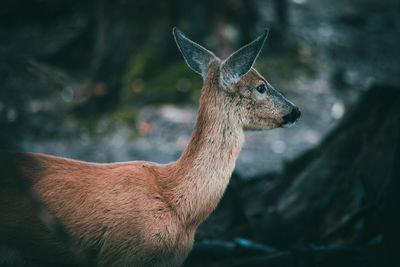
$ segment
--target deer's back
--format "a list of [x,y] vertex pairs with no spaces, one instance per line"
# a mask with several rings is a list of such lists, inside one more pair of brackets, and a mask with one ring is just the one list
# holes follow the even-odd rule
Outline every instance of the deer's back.
[[[77,240],[83,247],[99,254],[99,260],[102,265],[122,266],[126,264],[161,264],[161,262],[179,262],[186,254],[193,242],[193,232],[188,232],[179,223],[170,205],[164,201],[156,180],[162,166],[147,162],[132,162],[109,164],[97,164],[38,154],[26,153],[10,153],[8,154],[26,180],[26,184],[45,206],[65,227],[71,236]],[[0,212],[3,216],[0,220],[0,239],[19,247],[36,248],[47,255],[51,252],[58,258],[65,252],[53,233],[43,226],[32,206],[13,182],[13,177],[5,177],[5,172],[1,172]],[[52,249],[42,248],[44,244],[49,244]]]

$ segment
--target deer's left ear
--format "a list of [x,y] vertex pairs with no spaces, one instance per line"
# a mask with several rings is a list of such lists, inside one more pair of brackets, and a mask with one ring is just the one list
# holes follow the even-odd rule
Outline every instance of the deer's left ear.
[[185,60],[188,66],[196,72],[202,75],[204,81],[208,69],[208,66],[212,58],[216,58],[214,54],[200,45],[188,39],[177,27],[173,27],[173,35],[177,45]]
[[230,90],[233,84],[239,81],[240,78],[248,72],[249,72],[262,49],[266,39],[268,35],[268,30],[266,30],[260,36],[250,43],[241,48],[235,52],[222,62],[221,67],[221,74],[220,78],[221,80],[221,84],[225,89]]

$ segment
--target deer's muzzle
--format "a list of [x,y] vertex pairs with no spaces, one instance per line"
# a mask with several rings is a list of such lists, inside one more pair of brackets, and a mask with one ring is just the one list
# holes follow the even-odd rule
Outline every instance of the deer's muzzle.
[[286,115],[282,117],[283,123],[283,125],[293,123],[296,121],[297,121],[301,114],[300,110],[295,106],[294,106],[291,111],[291,112]]

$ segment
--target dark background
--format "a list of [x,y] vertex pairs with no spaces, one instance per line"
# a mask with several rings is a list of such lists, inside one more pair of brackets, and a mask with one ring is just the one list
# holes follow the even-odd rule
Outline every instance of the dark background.
[[[400,54],[400,2],[393,0],[290,0],[144,1],[3,0],[0,4],[0,138],[2,148],[45,153],[97,162],[109,162],[141,159],[165,163],[177,159],[187,143],[192,130],[202,83],[201,77],[189,69],[178,51],[171,35],[172,27],[177,26],[189,37],[223,58],[256,37],[266,28],[270,29],[269,38],[255,66],[270,82],[302,110],[302,118],[293,128],[248,133],[231,182],[218,208],[198,230],[194,250],[185,264],[190,266],[398,266],[397,245],[399,234],[399,196]],[[31,266],[15,249],[0,246],[0,266]]]

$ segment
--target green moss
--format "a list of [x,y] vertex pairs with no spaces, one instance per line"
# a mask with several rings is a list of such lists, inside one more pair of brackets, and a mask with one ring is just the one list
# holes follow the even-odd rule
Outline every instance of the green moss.
[[112,121],[120,122],[124,123],[133,124],[136,122],[138,115],[135,109],[123,108],[121,109],[115,110],[114,112],[110,114],[110,117]]
[[141,77],[145,75],[146,71],[149,67],[149,63],[151,60],[151,51],[148,50],[150,49],[140,49],[140,51],[134,54],[134,56],[130,59],[128,64],[126,70],[125,74],[123,75],[122,82],[124,87],[127,88],[131,87],[134,82]]
[[83,115],[76,116],[73,118],[79,122],[79,125],[83,126],[87,131],[88,133],[93,134],[95,133],[95,130],[98,123],[100,119],[99,117],[93,114],[81,114]]
[[[153,73],[153,76],[146,80],[135,74],[143,72],[137,65],[143,66],[144,63],[139,63],[130,70],[130,79],[125,79],[124,83],[125,85],[123,96],[124,100],[130,102],[144,103],[179,102],[191,101],[198,98],[202,85],[202,81],[200,76],[189,69],[184,62],[177,62],[172,64],[160,71]],[[136,78],[128,83],[126,82],[135,76]]]

